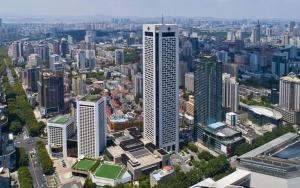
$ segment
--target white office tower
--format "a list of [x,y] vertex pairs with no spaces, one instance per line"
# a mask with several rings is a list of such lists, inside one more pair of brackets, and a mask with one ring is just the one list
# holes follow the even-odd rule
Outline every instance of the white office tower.
[[178,75],[179,60],[178,49],[178,29],[177,25],[145,24],[143,27],[143,45],[144,47],[143,52],[144,86],[144,137],[149,140],[154,144],[169,151],[178,151],[179,139],[179,101],[178,96],[179,92]]
[[83,70],[87,69],[86,68],[86,55],[85,50],[79,50],[76,57],[77,59],[77,65],[78,69]]
[[300,111],[300,79],[293,73],[291,73],[284,77],[281,77],[280,81],[279,90],[279,107],[289,111]]
[[28,58],[27,66],[31,67],[34,66],[40,66],[42,64],[42,60],[41,59],[38,55],[39,54],[30,54]]
[[50,68],[51,70],[55,71],[55,65],[57,62],[58,64],[60,60],[60,56],[56,54],[52,54],[51,56],[50,54],[50,62],[49,60]]
[[124,64],[124,50],[122,49],[116,49],[115,52],[115,63],[116,65],[120,65]]
[[49,151],[53,157],[61,157],[65,158],[68,157],[67,152],[67,140],[73,136],[75,136],[74,135],[76,131],[75,130],[74,119],[67,115],[58,115],[48,120],[47,123],[48,141]]
[[106,114],[105,110],[106,106],[106,102],[105,98],[99,98],[101,97],[90,95],[92,96],[87,96],[77,101],[77,128],[78,150],[78,157],[88,157],[95,158],[99,157],[101,152],[105,149],[106,145]]
[[237,82],[235,77],[231,77],[230,74],[224,73],[222,75],[222,94],[223,92],[222,99],[222,106],[228,110],[229,111],[233,112],[237,112],[238,110],[239,101],[239,97],[238,93],[239,83]]

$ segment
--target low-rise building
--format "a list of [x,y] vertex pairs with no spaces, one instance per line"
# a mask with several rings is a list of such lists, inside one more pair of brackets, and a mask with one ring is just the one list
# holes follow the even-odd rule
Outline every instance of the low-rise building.
[[144,128],[143,127],[143,120],[138,118],[134,118],[118,117],[112,116],[108,119],[108,123],[110,130],[115,132],[124,130],[130,128],[134,127],[138,127],[140,129]]
[[201,138],[200,138],[204,143],[206,145],[210,148],[217,152],[225,155],[229,157],[233,155],[235,148],[240,144],[245,142],[245,140],[242,136],[242,132],[240,132],[231,128],[224,123],[220,122],[218,122],[205,126],[199,125],[200,128]]
[[280,126],[282,125],[282,117],[283,117],[281,113],[271,108],[260,106],[249,106],[245,104],[241,103],[240,102],[241,109],[244,111],[248,113],[249,119],[250,120],[255,124],[261,126],[265,124],[270,123]]
[[170,178],[175,176],[175,171],[173,167],[171,166],[164,166],[162,169],[156,170],[150,174],[150,183],[151,187],[152,187],[161,183],[163,183]]
[[247,187],[264,188],[268,187],[277,188],[292,188],[299,187],[300,181],[300,164],[299,160],[300,154],[299,146],[300,142],[300,137],[295,133],[287,133],[241,156],[237,160],[237,170],[241,169],[250,173],[251,177],[250,185]]
[[217,181],[212,180],[214,179],[208,178],[190,187],[191,188],[238,188],[249,187],[250,182],[251,178],[251,174],[248,171],[242,170],[239,169],[225,177]]
[[92,159],[84,158],[83,159],[79,159],[72,167],[72,173],[74,176],[89,177],[91,178],[92,182],[96,184],[98,186],[117,186],[118,184],[122,184],[127,183],[132,180],[131,174],[127,171],[125,167],[122,165],[115,164],[111,162]]
[[149,174],[155,170],[163,167],[169,164],[169,160],[170,156],[164,149],[161,149],[143,139],[142,140],[142,135],[137,128],[131,128],[121,132],[113,134],[113,141],[115,146],[111,146],[106,149],[109,156],[115,163],[124,165],[130,173],[134,179],[143,174]]

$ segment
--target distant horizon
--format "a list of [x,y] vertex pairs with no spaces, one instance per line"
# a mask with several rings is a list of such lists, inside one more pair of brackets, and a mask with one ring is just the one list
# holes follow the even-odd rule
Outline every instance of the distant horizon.
[[300,7],[300,0],[213,0],[130,0],[53,0],[0,0],[0,17],[17,17],[21,16],[28,17],[37,17],[41,16],[54,17],[60,16],[65,17],[96,16],[111,17],[126,17],[149,18],[159,18],[162,13],[168,17],[206,18],[231,19],[266,19],[299,20],[300,16],[298,8]]
[[[153,17],[135,16],[121,16],[93,14],[89,15],[48,15],[44,14],[38,15],[39,14],[34,15],[18,14],[19,15],[13,14],[15,15],[7,14],[0,14],[0,19],[2,19],[2,23],[27,23],[25,22],[32,23],[36,22],[38,23],[57,22],[61,23],[68,22],[95,22],[109,21],[114,18],[119,19],[125,19],[127,18],[133,21],[160,21],[162,15],[152,16]],[[263,22],[266,21],[277,21],[284,22],[293,21],[300,22],[300,18],[258,18],[260,17],[254,18],[230,18],[214,17],[204,16],[200,17],[178,16],[164,15],[164,20],[169,20],[177,18],[184,19],[206,20],[209,21],[217,20],[222,21],[222,20],[227,21],[240,21],[244,20],[253,21],[259,20]]]

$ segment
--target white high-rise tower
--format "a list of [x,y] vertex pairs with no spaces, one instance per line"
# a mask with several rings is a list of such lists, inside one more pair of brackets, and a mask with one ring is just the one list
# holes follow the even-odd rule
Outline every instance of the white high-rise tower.
[[300,79],[293,73],[289,73],[287,76],[283,77],[280,78],[279,89],[279,107],[289,111],[295,111],[299,112],[300,110]]
[[178,29],[177,25],[157,24],[145,24],[143,27],[143,42],[144,50],[143,48],[144,90],[144,137],[149,140],[155,145],[168,151],[177,151],[179,147],[179,91],[178,77],[179,59],[178,50],[179,46],[178,33]]
[[237,82],[235,77],[231,77],[231,75],[226,73],[223,73],[222,76],[222,106],[228,110],[232,112],[236,112],[238,111],[239,99],[238,93],[239,83]]
[[101,152],[105,149],[106,145],[106,114],[105,110],[106,106],[106,102],[105,98],[99,98],[98,96],[94,96],[90,95],[92,96],[87,96],[77,101],[77,127],[78,149],[78,157],[82,156],[87,157],[95,158],[99,157]]

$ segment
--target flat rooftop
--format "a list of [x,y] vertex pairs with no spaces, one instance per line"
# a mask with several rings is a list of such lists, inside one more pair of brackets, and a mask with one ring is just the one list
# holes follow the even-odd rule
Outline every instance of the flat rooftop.
[[174,171],[173,167],[171,166],[166,166],[161,169],[157,170],[155,170],[155,171],[151,173],[152,177],[158,181],[162,179],[164,177],[168,175],[173,173]]
[[273,156],[281,159],[298,160],[299,160],[300,156],[300,141],[296,141],[298,142],[293,143],[273,154]]
[[94,172],[95,176],[110,179],[117,179],[121,178],[125,171],[123,167],[122,166],[109,163],[106,163],[106,162],[99,165]]
[[115,158],[119,156],[121,156],[121,154],[126,154],[129,158],[131,161],[140,163],[141,164],[136,167],[133,168],[140,168],[151,165],[157,163],[161,161],[162,160],[146,149],[144,148],[140,148],[134,151],[125,151],[119,146],[112,146],[107,148],[108,152]]
[[47,122],[51,123],[60,124],[62,125],[65,124],[71,120],[72,118],[70,116],[66,115],[60,115],[56,116],[52,118]]
[[249,106],[249,109],[255,113],[261,115],[263,115],[274,119],[278,119],[277,120],[282,118],[282,114],[279,112],[273,109],[261,106]]
[[291,73],[290,73],[286,76],[281,78],[281,80],[287,81],[290,82],[299,83],[300,85],[300,79],[295,75],[297,74]]
[[243,170],[239,169],[234,172],[217,181],[212,180],[214,179],[208,178],[190,187],[191,188],[200,188],[204,187],[219,188],[223,188],[230,187],[230,185],[236,185],[236,183],[241,181],[243,179],[248,178],[246,177],[250,178],[250,172]]
[[257,148],[252,150],[245,154],[239,157],[240,158],[249,158],[256,157],[261,154],[265,153],[271,150],[276,147],[281,145],[289,141],[290,140],[294,139],[298,137],[298,135],[294,133],[287,133],[283,135],[261,146]]
[[218,122],[211,124],[206,127],[206,128],[208,131],[213,133],[218,136],[225,137],[229,137],[234,135],[238,133],[238,132],[228,127],[227,126],[225,123],[221,122]]
[[101,98],[99,96],[95,95],[89,95],[84,97],[80,100],[83,101],[92,102],[96,102]]
[[88,171],[95,165],[97,161],[96,160],[88,159],[82,159],[77,162],[75,163],[76,164],[72,167],[76,170]]
[[300,150],[299,152],[300,140],[299,135],[295,133],[287,133],[243,155],[238,158],[238,167],[244,169],[269,175],[286,179],[295,178],[300,177]]

